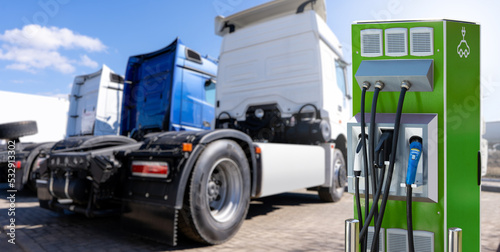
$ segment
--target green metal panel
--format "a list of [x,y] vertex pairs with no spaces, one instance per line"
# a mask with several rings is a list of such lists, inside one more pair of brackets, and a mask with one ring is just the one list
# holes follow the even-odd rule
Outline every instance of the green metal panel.
[[[409,22],[390,22],[360,23],[352,25],[353,116],[360,112],[360,101],[361,91],[354,76],[362,60],[407,59],[432,59],[434,63],[434,90],[430,92],[407,92],[402,113],[438,113],[438,203],[413,202],[413,218],[414,230],[426,230],[434,233],[435,251],[444,251],[446,246],[446,231],[448,227],[456,226],[464,229],[464,251],[479,251],[479,188],[477,184],[477,153],[479,146],[479,26],[474,24],[439,20],[441,21]],[[434,36],[434,54],[430,56],[411,56],[409,48],[407,56],[397,57],[384,56],[374,57],[361,57],[360,30],[368,29],[407,28],[409,37],[411,27],[432,27]],[[387,202],[387,206],[382,228],[399,228],[406,229],[406,206],[404,201],[391,201]],[[395,113],[400,92],[381,92],[376,113]],[[457,47],[462,39],[461,26],[465,26],[467,32],[466,37],[471,53],[466,58],[458,56]],[[373,92],[368,92],[366,96],[366,113],[369,113]],[[445,143],[447,147],[447,160],[445,160]],[[364,200],[360,200],[364,210]],[[408,48],[411,44],[408,38]]]
[[[463,251],[480,251],[480,186],[478,186],[478,166],[477,153],[480,148],[480,46],[479,25],[474,24],[446,21],[446,43],[448,49],[446,59],[446,78],[447,134],[446,142],[447,150],[447,228],[454,227],[460,227],[463,231]],[[471,54],[460,56],[456,48],[468,48]],[[462,28],[465,32],[462,37]]]

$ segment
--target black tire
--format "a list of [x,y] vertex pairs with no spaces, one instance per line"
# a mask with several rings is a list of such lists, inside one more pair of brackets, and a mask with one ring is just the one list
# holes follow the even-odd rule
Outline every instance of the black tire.
[[250,169],[244,152],[236,142],[229,140],[219,140],[208,145],[198,159],[191,176],[190,182],[186,190],[183,207],[181,212],[180,229],[187,237],[195,241],[206,244],[219,244],[228,240],[234,236],[239,229],[245,218],[248,210],[250,198]]
[[347,184],[347,168],[345,160],[344,155],[340,149],[335,149],[333,156],[333,178],[332,187],[322,187],[318,190],[318,194],[321,200],[325,202],[336,202],[340,201],[343,195],[345,188]]
[[17,139],[23,136],[32,135],[37,133],[37,125],[35,121],[22,121],[20,122],[16,122],[10,123],[0,124],[0,139]]

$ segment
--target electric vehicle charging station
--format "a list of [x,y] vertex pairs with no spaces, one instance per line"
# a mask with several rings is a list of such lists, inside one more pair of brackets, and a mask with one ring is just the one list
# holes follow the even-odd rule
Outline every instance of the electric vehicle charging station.
[[428,20],[423,21],[390,21],[358,22],[352,25],[353,118],[348,125],[348,160],[349,192],[355,194],[354,217],[360,221],[358,233],[361,251],[433,251],[446,251],[448,230],[457,227],[463,230],[462,251],[480,251],[480,179],[481,173],[478,153],[480,146],[480,27],[477,23],[451,20]]

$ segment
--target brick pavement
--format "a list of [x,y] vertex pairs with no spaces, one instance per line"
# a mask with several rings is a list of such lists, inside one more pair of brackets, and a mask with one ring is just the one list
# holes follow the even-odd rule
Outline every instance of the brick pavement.
[[[178,246],[174,248],[166,245],[138,237],[120,230],[120,217],[89,219],[77,214],[69,214],[63,215],[39,208],[35,196],[24,192],[18,192],[16,196],[16,245],[25,251],[168,251],[172,250],[183,251],[268,251],[343,251],[343,236],[344,220],[352,216],[352,196],[346,194],[339,204],[322,203],[315,193],[303,191],[269,197],[252,201],[247,219],[236,236],[228,242],[217,246],[200,246],[180,237]],[[8,224],[6,192],[6,187],[0,187],[0,224],[5,228]],[[14,245],[7,243],[6,239],[0,239],[0,252],[3,248],[14,249]]]
[[[119,217],[91,219],[75,214],[61,215],[38,207],[36,197],[28,193],[20,192],[16,193],[16,245],[8,244],[5,230],[0,230],[0,251],[56,251],[172,251],[215,251],[219,252],[232,251],[343,251],[344,220],[351,217],[353,211],[352,195],[346,194],[340,203],[321,203],[315,193],[303,191],[298,191],[264,198],[252,201],[247,218],[239,232],[229,242],[216,246],[201,246],[181,237],[177,247],[173,247],[138,237],[121,231]],[[482,204],[482,251],[497,251],[500,241],[500,210],[498,206],[500,199],[500,193],[483,192],[481,200]],[[0,184],[0,224],[4,227],[9,224],[7,212],[8,205],[5,184]]]

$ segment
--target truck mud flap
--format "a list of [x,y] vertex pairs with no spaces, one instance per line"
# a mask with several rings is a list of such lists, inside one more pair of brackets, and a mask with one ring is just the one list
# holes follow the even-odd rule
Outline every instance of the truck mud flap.
[[39,200],[39,204],[41,208],[50,209],[51,209],[50,206],[49,202],[52,200],[52,194],[51,196],[49,190],[48,186],[48,182],[45,180],[38,180],[36,181],[37,191],[37,196]]
[[150,239],[173,246],[176,246],[177,242],[177,234],[178,212],[175,208],[157,204],[150,204],[142,202],[134,202],[126,201],[124,204],[124,212],[122,216],[121,222],[123,230],[140,236],[145,238]]

